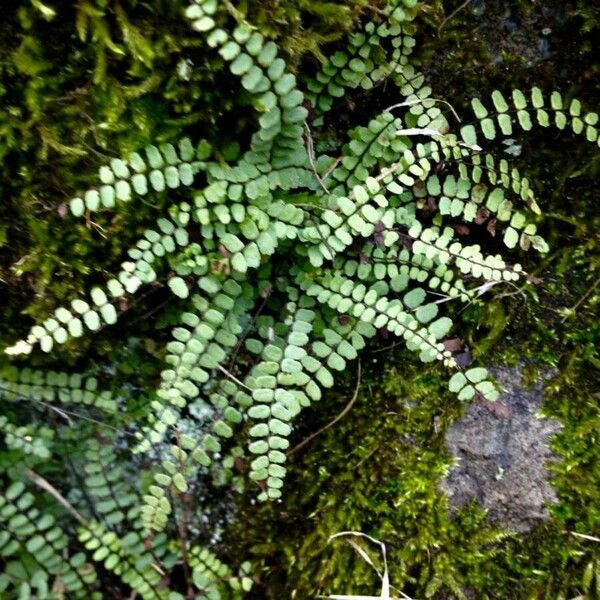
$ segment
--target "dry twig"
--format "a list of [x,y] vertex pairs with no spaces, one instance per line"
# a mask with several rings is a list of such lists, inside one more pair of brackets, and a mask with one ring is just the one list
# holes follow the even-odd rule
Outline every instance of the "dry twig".
[[340,421],[351,409],[357,399],[361,381],[361,363],[359,359],[358,363],[357,376],[357,382],[353,396],[345,407],[334,419],[318,430],[303,440],[289,451],[287,452],[288,456],[293,454],[302,448],[319,435]]
[[25,473],[29,480],[37,486],[45,491],[55,498],[55,500],[65,508],[81,525],[85,525],[86,523],[85,519],[66,499],[50,482],[30,469],[26,469]]

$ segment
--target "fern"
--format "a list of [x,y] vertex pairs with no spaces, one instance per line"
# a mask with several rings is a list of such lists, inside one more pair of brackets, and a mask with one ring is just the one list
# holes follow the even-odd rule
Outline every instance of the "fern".
[[[540,210],[528,180],[506,160],[498,160],[481,148],[499,136],[535,126],[567,128],[598,146],[597,114],[583,112],[578,100],[567,105],[557,91],[546,97],[535,87],[528,96],[516,89],[508,100],[496,90],[488,103],[473,100],[474,122],[453,132],[440,104],[410,61],[415,0],[390,0],[379,22],[371,22],[352,36],[347,50],[334,53],[303,92],[273,44],[241,18],[229,29],[227,9],[214,0],[198,0],[185,11],[187,21],[223,59],[252,99],[259,123],[247,150],[235,164],[212,160],[207,141],[155,145],[99,168],[98,184],[68,203],[74,218],[119,208],[119,204],[180,188],[190,188],[190,198],[171,205],[129,250],[117,276],[58,310],[5,351],[12,356],[45,352],[118,322],[118,301],[159,279],[167,284],[181,311],[167,348],[158,388],[145,401],[137,432],[101,440],[85,429],[80,485],[77,540],[70,544],[51,516],[41,515],[22,482],[14,482],[0,498],[0,519],[6,524],[0,540],[3,556],[21,557],[0,579],[4,591],[12,586],[21,597],[48,596],[48,583],[57,576],[76,598],[95,586],[95,562],[144,598],[181,598],[168,588],[168,573],[180,563],[186,571],[187,593],[216,598],[237,597],[252,586],[247,564],[236,574],[207,549],[188,542],[185,533],[193,529],[189,506],[200,482],[218,469],[227,474],[234,459],[246,458],[261,501],[283,496],[286,456],[297,415],[317,401],[380,330],[398,337],[424,362],[438,361],[450,372],[449,389],[465,402],[477,396],[494,401],[500,393],[483,366],[464,370],[443,343],[454,323],[442,310],[447,299],[474,303],[483,288],[524,280],[523,268],[480,246],[458,240],[457,223],[484,224],[493,218],[506,248],[548,250],[532,219]],[[109,414],[119,411],[119,397],[99,388],[96,377],[12,367],[1,372],[0,395],[8,406],[26,399],[58,412],[64,404]],[[386,111],[351,131],[339,159],[315,155],[310,127],[318,129],[337,98],[357,87],[368,90],[384,80],[397,85],[402,116]],[[22,465],[46,458],[52,451],[53,431],[38,423],[17,424],[13,411],[0,420],[6,446],[21,456]],[[152,461],[141,481],[108,444]],[[18,578],[27,563],[35,570],[26,583]],[[45,487],[72,509],[71,503],[46,482]],[[307,102],[316,115],[309,127]]]
[[4,591],[12,588],[19,593],[20,597],[30,597],[34,594],[44,597],[48,597],[49,583],[53,578],[59,578],[65,589],[78,598],[88,597],[87,590],[96,578],[94,569],[89,568],[83,553],[76,553],[69,557],[65,553],[68,547],[69,539],[51,514],[41,512],[34,505],[34,496],[26,490],[23,483],[16,481],[0,494],[0,522],[2,522],[2,534],[0,534],[0,549],[4,557],[17,557],[24,554],[24,559],[7,565],[5,572],[0,577],[0,589]]

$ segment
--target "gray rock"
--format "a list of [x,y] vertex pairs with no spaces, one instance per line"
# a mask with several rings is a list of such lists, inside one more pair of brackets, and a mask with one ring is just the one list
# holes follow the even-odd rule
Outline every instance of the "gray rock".
[[522,532],[530,530],[536,523],[549,517],[546,505],[557,501],[555,492],[548,481],[547,463],[555,458],[548,445],[550,437],[561,429],[557,421],[541,417],[539,413],[543,400],[543,380],[538,381],[530,390],[523,387],[520,370],[516,368],[497,368],[492,371],[506,391],[496,403],[474,402],[467,406],[463,417],[450,427],[446,435],[446,446],[455,459],[455,464],[441,486],[454,508],[460,508],[473,499],[488,511],[489,518],[513,531]]

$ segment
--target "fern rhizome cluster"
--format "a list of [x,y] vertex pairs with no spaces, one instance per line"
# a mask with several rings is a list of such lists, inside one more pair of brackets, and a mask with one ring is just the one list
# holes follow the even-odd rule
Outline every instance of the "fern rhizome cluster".
[[[247,562],[235,573],[198,542],[202,473],[231,474],[235,460],[245,458],[260,501],[282,497],[290,435],[299,413],[318,401],[379,330],[399,337],[424,362],[438,361],[451,372],[449,387],[461,400],[497,398],[498,392],[483,366],[464,370],[444,343],[453,321],[439,312],[449,300],[472,302],[496,284],[519,284],[525,276],[520,266],[456,237],[458,223],[493,224],[507,247],[547,249],[530,218],[539,211],[530,182],[506,161],[482,150],[487,141],[538,125],[569,129],[597,145],[596,113],[583,114],[576,99],[567,104],[557,92],[545,96],[539,89],[473,101],[474,123],[459,124],[446,102],[436,99],[410,61],[416,0],[391,0],[381,15],[351,36],[346,51],[335,51],[314,78],[300,86],[272,43],[216,0],[197,0],[185,13],[190,24],[226,62],[252,97],[259,123],[249,147],[235,165],[212,160],[208,143],[185,140],[150,147],[100,168],[98,185],[69,202],[74,218],[115,209],[142,196],[189,187],[188,200],[173,204],[129,251],[128,259],[112,280],[64,306],[6,351],[15,363],[0,373],[2,403],[32,402],[44,409],[93,415],[57,430],[35,421],[19,423],[0,416],[4,445],[13,452],[13,466],[1,465],[4,490],[0,496],[0,555],[5,566],[0,582],[2,597],[104,598],[103,580],[118,581],[144,598],[241,597],[253,584]],[[144,397],[145,414],[135,434],[101,426],[122,409],[121,395],[105,391],[94,376],[27,368],[18,356],[41,350],[48,353],[61,344],[118,322],[118,302],[163,277],[183,307],[169,343],[158,388]],[[340,156],[316,155],[312,137],[338,98],[355,89],[368,90],[385,81],[396,86],[397,104],[351,132]],[[76,449],[73,489],[61,489],[35,473],[35,464],[51,457],[58,439]],[[56,499],[55,509],[35,500],[43,491]],[[170,578],[177,571],[185,586]]]

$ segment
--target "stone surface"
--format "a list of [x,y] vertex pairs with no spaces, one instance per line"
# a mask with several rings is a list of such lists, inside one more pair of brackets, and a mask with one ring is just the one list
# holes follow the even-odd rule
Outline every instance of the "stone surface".
[[496,403],[474,402],[467,406],[463,417],[448,430],[446,437],[447,448],[455,458],[456,464],[441,485],[455,509],[474,499],[487,510],[490,519],[503,525],[509,530],[521,532],[530,530],[537,522],[548,518],[547,504],[556,502],[556,495],[548,480],[547,463],[555,458],[549,447],[549,438],[561,428],[558,422],[540,416],[539,412],[543,399],[543,382],[539,381],[530,389],[523,388],[519,368],[500,368],[491,370],[506,391]]

